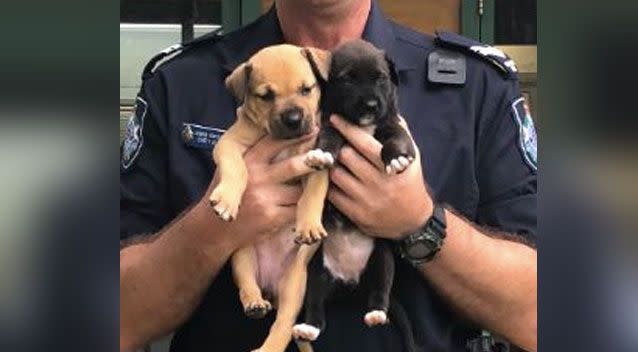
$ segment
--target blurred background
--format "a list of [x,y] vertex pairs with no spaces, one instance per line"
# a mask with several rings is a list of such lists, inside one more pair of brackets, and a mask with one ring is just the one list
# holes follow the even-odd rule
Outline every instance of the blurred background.
[[[0,12],[0,212],[0,351],[113,351],[117,349],[119,306],[118,166],[121,119],[129,116],[130,101],[139,87],[141,68],[153,54],[171,45],[214,30],[228,31],[250,22],[268,7],[271,1],[245,0],[197,1],[123,0],[119,2],[68,0],[49,1],[37,0],[26,2],[6,1]],[[524,92],[530,99],[539,134],[540,170],[539,193],[539,351],[638,351],[638,171],[638,116],[634,97],[637,75],[638,3],[634,0],[581,1],[475,0],[379,0],[386,14],[400,23],[430,33],[436,28],[452,30],[502,48],[518,62]],[[161,341],[152,350],[165,348]]]

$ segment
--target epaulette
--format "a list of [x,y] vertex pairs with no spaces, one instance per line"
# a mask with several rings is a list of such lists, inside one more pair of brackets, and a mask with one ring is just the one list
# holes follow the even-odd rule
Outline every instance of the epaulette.
[[497,68],[503,75],[509,79],[518,79],[518,70],[514,61],[510,58],[502,51],[492,46],[486,45],[477,41],[451,32],[437,31],[437,36],[435,42],[439,45],[443,47],[455,50],[461,50],[471,55],[474,55],[487,61]]
[[221,34],[221,29],[219,29],[196,38],[186,43],[172,45],[160,52],[148,61],[144,69],[142,75],[142,80],[145,80],[153,74],[158,67],[186,51],[196,47],[204,43],[208,43],[217,41],[223,37]]

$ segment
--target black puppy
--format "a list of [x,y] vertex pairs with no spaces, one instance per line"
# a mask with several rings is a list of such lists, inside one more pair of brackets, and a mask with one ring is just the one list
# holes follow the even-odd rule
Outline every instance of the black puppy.
[[[307,164],[319,169],[332,166],[345,141],[341,134],[330,125],[329,118],[332,114],[339,114],[351,123],[367,130],[383,145],[381,156],[387,173],[399,173],[406,169],[415,158],[415,148],[405,129],[399,125],[398,105],[396,92],[397,78],[395,71],[381,50],[362,40],[355,40],[342,45],[333,52],[328,81],[322,85],[322,125],[315,149],[308,153]],[[362,320],[369,326],[386,324],[394,273],[394,259],[388,241],[377,240],[363,233],[347,218],[326,201],[322,220],[328,235],[323,241],[320,248],[309,264],[305,306],[304,323],[293,327],[293,335],[299,339],[314,341],[325,326],[324,302],[339,292],[350,293],[352,288],[365,295],[367,302],[366,312]],[[402,319],[392,318],[397,324],[405,325],[405,315]],[[409,326],[399,326],[400,330],[409,329]]]

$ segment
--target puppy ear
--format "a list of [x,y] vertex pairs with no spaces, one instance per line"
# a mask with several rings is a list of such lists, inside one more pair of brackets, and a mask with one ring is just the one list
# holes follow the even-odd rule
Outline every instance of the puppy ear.
[[252,64],[248,62],[249,63],[243,63],[236,68],[225,80],[225,85],[228,90],[232,93],[239,103],[243,103],[246,93],[252,70]]
[[385,59],[388,66],[390,78],[392,82],[395,86],[398,86],[399,82],[398,77],[398,73],[395,66],[393,61],[391,60],[387,54],[384,54]]
[[329,51],[327,51],[315,48],[306,47],[301,49],[302,54],[309,62],[313,72],[318,79],[322,79],[324,81],[328,81],[328,76],[331,58],[331,55]]

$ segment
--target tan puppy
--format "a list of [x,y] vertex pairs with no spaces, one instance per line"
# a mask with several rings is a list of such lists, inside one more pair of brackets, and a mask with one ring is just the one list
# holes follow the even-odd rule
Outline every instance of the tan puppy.
[[[302,48],[290,45],[279,45],[264,48],[234,70],[226,80],[226,85],[241,104],[237,110],[237,120],[220,139],[213,152],[213,157],[219,173],[219,182],[210,195],[210,201],[217,214],[227,222],[236,218],[241,199],[247,183],[247,170],[242,156],[247,150],[266,134],[278,139],[296,138],[309,133],[320,123],[319,109],[320,93],[318,79],[326,79],[329,62],[329,54],[318,49]],[[293,326],[302,304],[306,286],[306,267],[318,245],[299,246],[294,243],[294,234],[290,227],[279,234],[248,247],[243,248],[234,253],[231,259],[234,280],[239,289],[240,299],[246,314],[253,318],[261,318],[272,309],[271,303],[264,298],[265,294],[271,296],[277,309],[276,319],[260,351],[284,351],[291,339]],[[328,187],[326,171],[321,171],[308,176],[298,208],[296,230],[300,234],[320,231],[325,234],[321,222],[322,195]],[[312,145],[308,144],[307,148],[295,147],[282,153],[281,158],[307,152]]]

